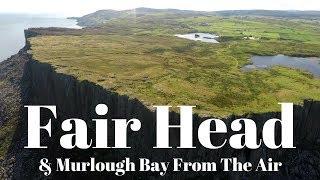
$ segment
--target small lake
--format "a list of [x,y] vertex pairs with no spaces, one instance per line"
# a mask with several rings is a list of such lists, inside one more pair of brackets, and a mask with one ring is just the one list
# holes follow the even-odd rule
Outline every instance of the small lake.
[[245,71],[256,70],[261,70],[269,68],[273,66],[283,66],[288,67],[295,68],[307,71],[311,73],[316,77],[320,77],[320,58],[309,58],[297,57],[293,57],[282,55],[278,55],[276,56],[252,56],[251,60],[253,64],[244,66],[244,67],[240,68]]
[[20,14],[0,14],[0,62],[8,58],[12,55],[16,54],[25,44],[24,29],[35,27],[54,27],[77,28],[82,28],[78,26],[76,20],[72,19],[61,18],[53,17],[48,17],[40,15]]
[[191,33],[189,34],[177,34],[174,36],[181,38],[197,41],[199,41],[209,43],[219,43],[216,39],[216,38],[220,37],[214,34],[204,33]]

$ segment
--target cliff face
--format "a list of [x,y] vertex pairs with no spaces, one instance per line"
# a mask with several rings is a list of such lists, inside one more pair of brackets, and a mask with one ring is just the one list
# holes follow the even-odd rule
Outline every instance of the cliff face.
[[14,139],[14,133],[16,132],[17,124],[21,122],[22,114],[22,93],[20,90],[21,85],[21,81],[23,74],[24,66],[27,60],[26,55],[23,50],[17,54],[0,63],[0,168],[0,179],[6,179],[12,176],[15,159],[11,154],[13,151],[11,150]]
[[[219,171],[219,173],[212,172],[206,173],[176,173],[170,172],[163,179],[180,179],[206,177],[237,179],[242,177],[249,178],[275,178],[302,177],[306,174],[315,179],[320,177],[320,156],[319,152],[320,140],[320,103],[311,100],[305,101],[303,106],[294,106],[294,133],[295,145],[299,148],[288,150],[282,149],[270,150],[265,147],[255,150],[235,150],[228,146],[218,150],[209,150],[201,146],[197,139],[197,128],[201,122],[209,118],[204,118],[194,115],[194,142],[198,149],[152,149],[156,142],[155,137],[156,123],[155,113],[146,107],[138,100],[114,93],[88,81],[79,81],[71,76],[57,73],[52,66],[32,59],[32,55],[26,55],[20,89],[22,105],[57,105],[58,120],[52,120],[52,137],[48,138],[46,133],[42,133],[42,143],[48,146],[48,149],[34,150],[22,148],[27,144],[27,115],[24,108],[20,113],[22,117],[17,126],[10,151],[7,156],[15,159],[12,178],[17,179],[27,178],[31,179],[44,177],[38,169],[40,158],[49,157],[52,161],[58,157],[70,157],[75,160],[87,161],[91,157],[95,157],[100,161],[121,160],[126,157],[136,160],[142,157],[149,158],[153,161],[171,161],[173,157],[182,158],[186,161],[215,161],[219,163],[220,158],[227,157],[237,157],[241,160],[256,163],[261,158],[266,159],[271,157],[276,161],[282,161],[284,166],[279,173],[227,173]],[[109,119],[116,118],[122,118],[126,119],[137,118],[143,123],[140,131],[128,133],[128,144],[132,149],[116,149],[64,150],[59,146],[59,138],[63,133],[60,127],[62,120],[70,118],[80,118],[86,120],[90,129],[89,134],[90,138],[95,139],[94,125],[90,119],[103,117],[95,115],[95,106],[101,103],[108,104],[109,111],[105,118]],[[257,122],[259,136],[261,133],[262,127],[265,121],[272,118],[280,118],[280,112],[271,112],[262,114],[251,114],[250,118]],[[68,178],[75,179],[81,177],[92,177],[100,179],[104,176],[114,177],[113,173],[105,174],[86,173],[68,174],[53,173],[54,178],[64,179]],[[130,173],[126,178],[156,179],[161,177],[157,174],[150,174]],[[179,130],[171,130],[170,135],[171,146],[176,147],[179,143]],[[232,135],[230,128],[227,134],[213,136],[212,142],[221,142]],[[110,146],[114,143],[113,123],[109,122]],[[176,113],[170,113],[172,123],[179,123],[180,115]],[[230,117],[224,120],[229,128],[233,120],[241,117]],[[50,113],[44,111],[43,120],[51,118]],[[280,130],[278,127],[276,134],[279,139]],[[27,32],[26,36],[38,35]],[[28,49],[28,43],[24,50]]]

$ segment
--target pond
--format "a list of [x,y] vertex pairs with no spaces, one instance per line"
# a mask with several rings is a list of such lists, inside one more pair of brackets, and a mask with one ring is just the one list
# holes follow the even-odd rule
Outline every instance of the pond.
[[219,43],[216,39],[216,38],[220,37],[214,34],[204,33],[191,33],[189,34],[177,34],[174,36],[181,38],[197,41],[199,41],[209,43]]
[[315,77],[319,77],[320,79],[320,58],[316,57],[312,58],[294,57],[287,56],[283,55],[278,55],[276,56],[252,56],[251,60],[253,64],[244,66],[244,67],[240,68],[245,71],[257,70],[261,70],[269,68],[273,66],[283,66],[288,67],[295,68],[307,71],[314,75]]

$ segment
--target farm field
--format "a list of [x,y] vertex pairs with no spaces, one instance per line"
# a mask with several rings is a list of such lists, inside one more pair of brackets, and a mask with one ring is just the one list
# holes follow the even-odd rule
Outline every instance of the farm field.
[[[297,57],[320,57],[320,21],[315,19],[307,19],[255,16],[232,16],[166,13],[162,12],[132,17],[126,16],[105,20],[99,18],[100,27],[97,34],[92,33],[79,35],[39,36],[30,38],[31,48],[30,52],[37,61],[52,64],[58,72],[74,76],[80,80],[88,80],[102,86],[108,90],[140,100],[147,106],[158,105],[196,105],[195,112],[203,116],[228,116],[233,114],[240,115],[248,113],[257,113],[275,111],[281,111],[278,102],[293,102],[298,105],[305,99],[320,100],[320,79],[305,71],[291,68],[277,66],[266,70],[245,72],[239,69],[250,63],[249,58],[254,55],[275,55],[282,54]],[[176,37],[175,34],[194,33],[198,32],[212,33],[220,37],[216,39],[221,43],[216,44],[193,41]],[[245,41],[244,37],[253,37]]]

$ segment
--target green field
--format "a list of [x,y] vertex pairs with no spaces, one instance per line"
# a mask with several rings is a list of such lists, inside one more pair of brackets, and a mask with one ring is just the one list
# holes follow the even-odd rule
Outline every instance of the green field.
[[[279,111],[280,107],[277,102],[292,102],[299,104],[305,99],[311,99],[320,100],[320,79],[304,71],[282,67],[274,67],[269,70],[244,72],[239,69],[249,63],[249,58],[253,55],[273,55],[282,54],[294,56],[320,56],[320,28],[318,20],[294,19],[249,16],[249,17],[160,14],[152,14],[147,16],[119,18],[102,22],[104,27],[97,29],[99,36],[93,33],[74,36],[70,35],[52,36],[38,36],[30,39],[33,58],[40,61],[52,64],[58,72],[75,76],[80,80],[88,80],[120,94],[136,98],[141,101],[147,106],[158,105],[197,105],[195,112],[201,115],[212,116],[227,116],[233,114],[237,114]],[[189,32],[206,32],[218,34],[220,43],[216,44],[197,42],[178,38],[173,35]],[[257,40],[242,40],[246,36],[252,36]]]

